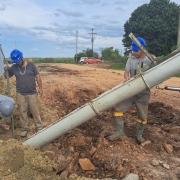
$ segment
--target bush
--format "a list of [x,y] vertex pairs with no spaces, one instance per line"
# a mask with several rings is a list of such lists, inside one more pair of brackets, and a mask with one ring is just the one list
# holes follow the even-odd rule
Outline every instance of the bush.
[[121,63],[114,63],[116,64],[112,64],[109,68],[109,69],[122,70],[124,71],[125,69],[125,64]]

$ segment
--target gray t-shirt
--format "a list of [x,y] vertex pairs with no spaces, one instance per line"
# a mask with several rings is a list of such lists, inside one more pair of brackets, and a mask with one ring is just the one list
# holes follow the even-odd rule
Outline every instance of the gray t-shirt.
[[127,60],[126,66],[127,67],[125,68],[130,70],[130,77],[134,77],[134,76],[143,72],[149,69],[152,65],[152,62],[146,55],[144,59],[140,60],[133,56],[131,57]]
[[35,94],[37,93],[36,88],[36,83],[35,76],[39,74],[37,68],[34,63],[28,62],[26,66],[27,67],[20,67],[16,64],[12,65],[10,69],[8,71],[11,78],[14,74],[16,78],[16,91],[21,94],[24,95],[30,95]]

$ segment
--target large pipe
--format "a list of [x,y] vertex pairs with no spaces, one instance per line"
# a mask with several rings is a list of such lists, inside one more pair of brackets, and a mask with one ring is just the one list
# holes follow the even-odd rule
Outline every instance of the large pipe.
[[96,116],[104,111],[109,108],[124,100],[129,98],[137,94],[146,89],[149,89],[177,74],[180,72],[180,50],[177,53],[160,64],[154,67],[143,73],[132,78],[128,81],[113,88],[107,91],[90,102],[82,106],[49,126],[45,128],[41,131],[35,134],[21,144],[25,145],[38,146],[41,147],[66,133],[72,129],[82,124]]

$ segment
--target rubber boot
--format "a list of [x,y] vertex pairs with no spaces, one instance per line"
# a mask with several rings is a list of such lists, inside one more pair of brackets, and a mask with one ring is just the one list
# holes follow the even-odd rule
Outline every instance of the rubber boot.
[[114,117],[115,124],[116,130],[116,132],[112,135],[108,137],[108,140],[116,140],[121,137],[124,136],[124,120],[123,116],[116,116],[118,117]]
[[142,137],[142,135],[144,131],[146,124],[142,124],[138,122],[136,124],[136,136],[138,144],[140,144],[144,142],[145,141]]

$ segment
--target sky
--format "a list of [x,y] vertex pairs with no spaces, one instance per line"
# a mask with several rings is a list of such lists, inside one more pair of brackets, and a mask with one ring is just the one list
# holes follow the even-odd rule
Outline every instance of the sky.
[[[88,49],[86,48],[92,49],[92,31],[94,40],[93,47],[94,52],[100,53],[103,48],[112,47],[119,50],[122,55],[124,51],[122,40],[124,33],[124,23],[129,20],[133,11],[143,4],[149,4],[150,0],[0,0],[0,43],[5,56],[7,59],[9,57],[12,50],[17,49],[21,51],[24,57],[74,57],[75,54]],[[180,6],[180,0],[171,0],[171,2],[174,2]]]

